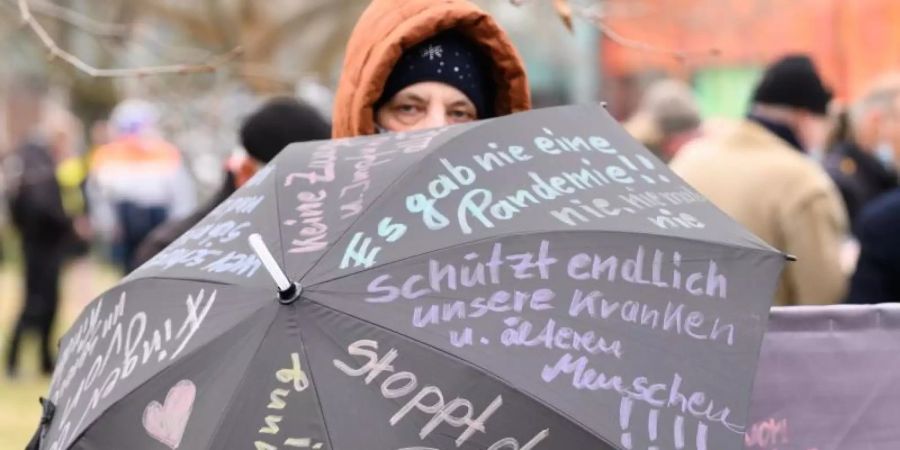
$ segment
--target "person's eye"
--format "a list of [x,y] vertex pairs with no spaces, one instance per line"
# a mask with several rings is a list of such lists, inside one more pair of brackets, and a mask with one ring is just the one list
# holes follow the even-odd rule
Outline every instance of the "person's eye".
[[475,116],[473,112],[465,109],[454,109],[449,112],[449,116],[453,121],[457,122],[466,121],[470,121],[475,120]]
[[401,114],[408,115],[417,114],[421,112],[422,108],[414,104],[407,103],[403,104],[399,104],[395,106],[395,111]]

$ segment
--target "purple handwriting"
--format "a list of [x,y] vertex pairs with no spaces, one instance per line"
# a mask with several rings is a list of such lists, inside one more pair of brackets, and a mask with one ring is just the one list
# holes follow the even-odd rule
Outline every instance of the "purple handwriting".
[[727,277],[721,272],[717,263],[710,259],[704,260],[705,270],[690,272],[683,272],[681,254],[677,251],[667,255],[664,251],[656,249],[650,252],[643,246],[638,246],[633,258],[623,258],[613,255],[604,256],[596,254],[580,253],[570,257],[567,266],[568,276],[574,280],[605,280],[611,283],[620,280],[632,284],[653,286],[667,289],[682,290],[694,296],[704,296],[723,299],[727,298]]
[[340,141],[331,142],[324,144],[312,153],[311,160],[308,166],[309,171],[303,172],[295,172],[287,175],[284,182],[285,187],[291,186],[296,179],[306,180],[309,185],[313,185],[319,183],[325,183],[333,181],[335,177],[335,167],[337,160],[337,147],[341,146]]
[[722,342],[728,346],[733,346],[735,339],[735,324],[721,322],[719,318],[709,320],[702,311],[696,310],[685,311],[685,304],[668,301],[665,306],[655,303],[642,303],[635,301],[608,300],[600,291],[593,290],[585,295],[580,289],[575,289],[569,309],[569,316],[574,317],[587,316],[595,319],[608,320],[613,319],[652,330],[659,330],[681,336],[685,335],[696,340],[715,342]]
[[327,193],[324,189],[317,192],[310,192],[306,191],[300,192],[297,196],[298,206],[294,209],[298,213],[296,218],[285,220],[283,224],[290,227],[299,226],[296,236],[292,238],[289,253],[305,253],[323,250],[328,245],[328,226],[325,222],[324,207]]
[[500,290],[493,292],[490,296],[478,297],[470,301],[459,300],[442,304],[434,304],[425,306],[419,305],[414,308],[412,322],[415,327],[421,328],[459,320],[472,319],[483,317],[489,314],[502,314],[513,313],[520,314],[526,311],[546,311],[554,308],[552,302],[556,296],[552,290],[544,288],[532,292],[519,290]]
[[[536,255],[531,252],[504,255],[502,243],[494,243],[489,261],[462,265],[458,268],[452,264],[443,264],[433,259],[429,260],[427,274],[413,274],[398,284],[392,284],[393,274],[384,274],[375,278],[368,284],[368,294],[375,294],[365,298],[368,303],[390,303],[400,298],[412,300],[434,293],[440,293],[443,289],[454,291],[461,287],[469,287],[501,284],[501,269],[510,272],[512,277],[519,280],[537,278],[545,280],[550,277],[550,267],[558,261],[549,255],[549,241],[542,240]],[[472,252],[463,257],[467,261],[476,261],[479,257],[478,253]]]
[[340,189],[339,199],[347,202],[340,205],[341,219],[345,220],[358,214],[362,211],[366,196],[371,184],[371,172],[373,168],[388,163],[393,159],[388,156],[398,153],[396,150],[378,151],[378,147],[389,139],[384,138],[374,140],[366,147],[362,149],[359,156],[350,156],[343,158],[347,161],[354,162],[354,171],[351,183]]
[[604,337],[597,335],[592,331],[581,332],[565,326],[559,326],[555,320],[549,319],[539,331],[532,322],[519,317],[511,317],[503,320],[507,328],[501,333],[501,343],[506,347],[543,347],[550,350],[557,349],[585,352],[593,355],[600,354],[606,354],[621,359],[623,355],[622,344],[619,340],[607,341]]
[[644,402],[655,408],[672,408],[701,420],[720,424],[733,433],[743,433],[745,427],[729,422],[730,408],[717,406],[711,396],[701,391],[685,394],[681,392],[682,377],[676,372],[671,383],[650,383],[647,377],[638,377],[629,381],[618,375],[611,375],[590,367],[588,357],[584,356],[575,357],[570,353],[565,353],[554,365],[545,365],[540,376],[545,383],[552,383],[563,375],[572,377],[562,381],[579,390],[613,392],[625,397]]

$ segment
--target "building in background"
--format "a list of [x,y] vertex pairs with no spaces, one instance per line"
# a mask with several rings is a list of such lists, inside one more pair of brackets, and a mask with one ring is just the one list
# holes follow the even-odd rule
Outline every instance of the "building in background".
[[660,74],[675,76],[691,82],[697,92],[702,110],[706,116],[734,116],[743,114],[749,93],[759,74],[759,68],[777,57],[790,52],[805,52],[813,57],[828,84],[834,88],[838,98],[846,100],[858,94],[865,84],[878,74],[897,67],[900,59],[900,1],[889,0],[604,0],[608,28],[628,39],[657,48],[685,52],[681,58],[666,52],[646,51],[622,45],[605,35],[601,44],[602,64],[605,81],[603,95],[610,100],[613,111],[617,116],[627,116],[634,107],[638,91]]

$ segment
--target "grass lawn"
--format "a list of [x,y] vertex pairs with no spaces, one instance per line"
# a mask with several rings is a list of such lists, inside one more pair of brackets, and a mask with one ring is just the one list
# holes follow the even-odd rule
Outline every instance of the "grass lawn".
[[[10,264],[0,265],[0,360],[3,364],[0,376],[0,450],[19,450],[23,449],[37,426],[40,415],[39,397],[46,396],[49,379],[39,375],[37,339],[26,339],[20,352],[19,377],[14,380],[7,379],[5,371],[5,358],[10,333],[18,314],[21,300],[22,273],[20,267]],[[64,272],[61,288],[61,308],[57,321],[55,339],[61,336],[69,327],[83,308],[94,298],[113,285],[118,280],[118,274],[110,268],[88,259],[80,259],[71,263]]]

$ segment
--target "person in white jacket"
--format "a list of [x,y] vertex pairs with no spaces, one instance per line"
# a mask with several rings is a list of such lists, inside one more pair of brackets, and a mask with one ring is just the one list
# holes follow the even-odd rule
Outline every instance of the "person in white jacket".
[[91,159],[91,172],[87,187],[92,226],[97,236],[112,245],[114,259],[126,273],[134,269],[132,261],[135,250],[151,230],[167,220],[177,220],[188,215],[196,207],[196,197],[193,182],[186,168],[179,150],[160,137],[156,127],[158,112],[152,104],[141,100],[130,99],[121,103],[114,109],[110,121],[112,140],[95,151]]

